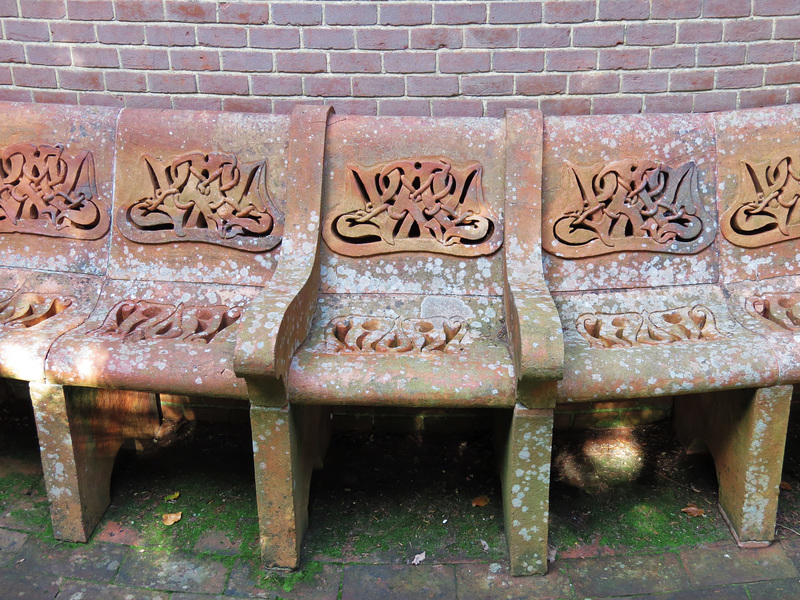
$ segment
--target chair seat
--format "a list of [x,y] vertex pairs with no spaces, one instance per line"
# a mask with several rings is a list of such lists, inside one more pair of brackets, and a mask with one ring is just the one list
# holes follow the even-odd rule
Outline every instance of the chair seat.
[[233,363],[236,326],[248,303],[259,292],[259,288],[202,284],[110,281],[104,286],[98,306],[83,326],[64,336],[54,344],[47,361],[47,376],[50,381],[64,385],[159,392],[175,394],[247,398],[245,381],[234,374]]
[[558,402],[564,402],[671,395],[740,388],[752,388],[776,385],[778,378],[777,361],[769,343],[740,325],[731,315],[721,290],[712,284],[619,292],[556,294],[554,298],[561,317],[565,340],[565,376],[558,384]]
[[354,404],[414,406],[515,406],[515,373],[502,322],[502,298],[491,296],[419,296],[322,294],[310,336],[295,355],[288,379],[290,401],[312,404]]
[[43,381],[45,359],[52,344],[58,337],[83,323],[96,303],[100,292],[102,279],[94,276],[60,273],[53,273],[1,268],[0,273],[0,376],[29,381]]

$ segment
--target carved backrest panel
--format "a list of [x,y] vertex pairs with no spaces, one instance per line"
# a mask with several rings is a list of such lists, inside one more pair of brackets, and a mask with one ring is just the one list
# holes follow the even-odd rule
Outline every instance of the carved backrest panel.
[[186,306],[182,303],[175,305],[138,300],[126,300],[115,305],[108,314],[100,327],[88,332],[91,336],[106,336],[134,342],[143,340],[162,339],[178,339],[188,342],[201,342],[210,343],[221,332],[237,321],[244,311],[240,306],[229,307],[220,305],[210,306]]
[[551,215],[543,227],[543,247],[552,254],[566,258],[582,258],[625,251],[664,252],[690,254],[699,252],[713,241],[716,226],[699,200],[695,162],[688,162],[673,168],[657,161],[630,159],[584,166],[566,162],[562,188],[564,195],[551,210]]
[[467,330],[467,323],[460,317],[438,317],[397,319],[356,315],[336,317],[326,325],[326,349],[332,353],[408,352],[457,352]]
[[800,158],[794,162],[792,156],[780,155],[770,160],[760,161],[742,161],[741,178],[736,200],[722,216],[721,230],[727,239],[738,246],[753,248],[789,240],[800,238],[800,211],[796,209],[800,195]]
[[108,232],[109,222],[108,208],[97,196],[93,155],[85,150],[71,157],[62,144],[42,145],[20,143],[6,147],[0,156],[0,232],[15,232],[89,240],[102,238]]
[[628,347],[642,345],[668,344],[685,341],[697,341],[718,339],[723,335],[718,331],[713,313],[707,308],[701,305],[691,307],[685,306],[670,310],[615,313],[586,313],[577,318],[576,327],[579,332],[589,343],[591,347],[601,348]]
[[283,226],[282,217],[270,199],[267,187],[267,162],[240,163],[234,154],[191,152],[166,161],[145,154],[142,159],[142,190],[138,198],[124,205],[118,227],[124,236],[134,242],[149,244],[172,242],[206,242],[254,252],[270,250],[280,243]]
[[787,293],[785,294],[776,294],[763,297],[751,297],[746,300],[745,307],[749,314],[766,320],[771,329],[776,331],[789,332],[800,331],[800,293]]
[[73,304],[73,298],[27,292],[17,292],[0,300],[0,327],[14,329],[27,328],[32,327],[64,311]]
[[398,160],[366,167],[355,164],[347,164],[348,189],[346,198],[327,219],[323,227],[323,237],[331,250],[349,256],[365,256],[392,252],[421,251],[461,256],[490,255],[502,245],[502,224],[489,211],[484,201],[482,183],[482,166],[476,162],[458,165],[444,157],[421,157]]

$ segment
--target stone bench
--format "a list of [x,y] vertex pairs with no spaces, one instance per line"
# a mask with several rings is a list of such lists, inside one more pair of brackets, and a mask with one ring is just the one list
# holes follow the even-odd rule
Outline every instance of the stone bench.
[[707,115],[630,116],[555,118],[545,119],[543,248],[545,277],[561,316],[565,348],[564,378],[533,391],[533,404],[548,408],[560,403],[675,395],[675,425],[683,441],[695,448],[706,445],[713,454],[719,482],[721,510],[741,546],[767,545],[773,538],[781,460],[792,387],[782,385],[771,343],[740,325],[741,310],[730,310],[719,276],[725,270],[724,243],[719,234],[714,119]]
[[[712,450],[720,480],[720,505],[741,545],[759,545],[772,540],[783,441],[793,380],[793,303],[769,294],[793,294],[794,269],[775,258],[774,244],[791,247],[771,232],[765,244],[743,244],[727,231],[726,218],[760,231],[765,222],[742,190],[740,160],[763,164],[772,186],[789,167],[790,137],[780,122],[796,123],[795,109],[724,115],[544,118],[536,111],[509,111],[505,119],[333,117],[325,107],[301,107],[284,116],[5,105],[0,131],[4,184],[0,236],[8,250],[0,260],[0,375],[30,382],[56,536],[85,541],[106,508],[113,459],[124,440],[153,438],[164,416],[157,395],[237,397],[250,403],[262,555],[267,566],[296,567],[307,516],[309,482],[326,446],[332,405],[492,408],[498,425],[506,532],[513,575],[544,573],[547,568],[547,524],[553,412],[557,403],[693,394],[675,401],[675,425],[687,446]],[[779,140],[777,157],[756,152],[737,129],[742,119],[765,140]]]

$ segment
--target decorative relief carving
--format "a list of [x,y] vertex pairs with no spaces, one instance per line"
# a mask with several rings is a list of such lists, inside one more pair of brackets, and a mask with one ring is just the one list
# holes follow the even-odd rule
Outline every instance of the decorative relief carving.
[[281,215],[272,202],[267,189],[267,161],[240,164],[236,156],[231,154],[193,152],[165,161],[147,155],[143,156],[144,170],[141,197],[124,205],[119,220],[119,227],[124,236],[134,242],[155,244],[169,242],[206,242],[254,252],[270,250],[280,243],[283,225]]
[[688,162],[674,169],[658,162],[646,160],[623,160],[583,166],[567,162],[562,189],[566,195],[554,204],[554,216],[548,219],[543,229],[543,247],[554,255],[566,258],[581,258],[626,251],[664,252],[690,254],[699,252],[714,240],[715,224],[699,200],[696,168],[694,162]]
[[326,346],[329,351],[337,353],[352,352],[356,353],[369,352],[457,352],[467,330],[467,324],[459,317],[440,317],[396,319],[355,315],[334,318],[326,327]]
[[754,316],[760,317],[768,321],[769,325],[773,330],[787,332],[800,331],[800,293],[790,293],[788,294],[772,295],[768,297],[752,297],[747,299],[745,305],[747,312]]
[[345,202],[332,212],[323,229],[323,238],[335,252],[350,256],[364,256],[390,252],[423,251],[462,256],[490,255],[502,245],[502,224],[489,211],[484,201],[481,178],[482,166],[476,162],[461,166],[453,165],[447,158],[406,159],[367,167],[352,164],[347,166],[348,190]]
[[686,306],[670,310],[649,312],[603,313],[587,313],[578,317],[576,324],[577,330],[589,343],[591,347],[601,348],[628,347],[642,345],[668,344],[685,341],[698,341],[719,339],[724,336],[717,329],[713,313],[707,308],[701,305],[690,307]]
[[727,239],[738,246],[754,248],[788,240],[800,238],[800,211],[796,210],[800,193],[800,163],[795,166],[791,157],[781,156],[776,159],[758,162],[742,161],[742,179],[735,203],[723,214],[721,229]]
[[143,300],[126,300],[115,305],[108,314],[100,327],[90,331],[88,335],[112,337],[134,342],[143,340],[164,339],[178,339],[188,342],[202,342],[209,343],[221,332],[237,321],[244,312],[238,305],[231,308],[222,305],[208,306],[185,306],[182,302],[176,306],[170,304],[156,303]]
[[107,206],[97,198],[93,154],[85,150],[72,157],[65,153],[63,144],[43,145],[20,143],[9,146],[3,150],[0,160],[0,232],[15,232],[89,240],[101,238],[107,233],[110,221]]
[[16,292],[0,301],[0,327],[15,329],[32,327],[64,311],[72,305],[73,299],[68,297],[64,298],[55,296],[28,292]]

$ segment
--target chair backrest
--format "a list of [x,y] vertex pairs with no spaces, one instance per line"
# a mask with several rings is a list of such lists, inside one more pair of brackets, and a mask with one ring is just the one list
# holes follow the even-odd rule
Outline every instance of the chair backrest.
[[543,242],[545,276],[552,292],[559,292],[652,287],[712,283],[718,280],[718,257],[715,243],[716,227],[715,145],[712,118],[706,115],[632,115],[628,116],[550,117],[545,119],[543,173]]
[[160,111],[124,109],[121,115],[117,138],[117,174],[114,201],[114,225],[109,274],[110,278],[262,286],[270,279],[276,267],[280,250],[286,189],[287,154],[290,117],[284,116],[210,112]]

